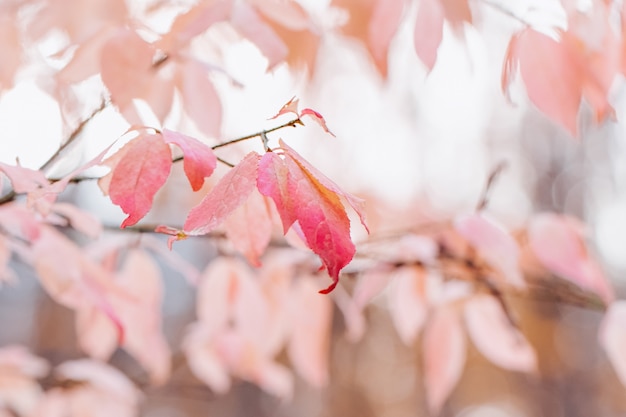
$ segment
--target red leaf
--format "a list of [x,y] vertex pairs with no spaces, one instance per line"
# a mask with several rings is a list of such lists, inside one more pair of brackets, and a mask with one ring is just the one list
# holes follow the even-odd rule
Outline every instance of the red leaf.
[[256,152],[251,152],[237,165],[228,172],[203,199],[200,204],[191,210],[185,222],[183,229],[187,235],[200,235],[207,234],[217,226],[238,207],[245,202],[255,186],[258,172],[259,156]]
[[288,179],[288,190],[290,198],[294,200],[294,211],[308,246],[321,258],[329,274],[333,279],[333,283],[326,289],[319,292],[326,294],[331,291],[337,285],[341,269],[351,261],[355,252],[355,248],[350,236],[350,223],[342,204],[337,194],[327,188],[315,177],[294,159],[288,155],[284,161],[289,172]]
[[526,372],[534,372],[537,368],[537,360],[535,352],[524,336],[510,321],[499,302],[493,297],[484,294],[475,296],[465,303],[465,318],[468,332],[478,350],[489,360],[496,365],[508,370]]
[[316,111],[309,108],[306,108],[301,111],[300,116],[301,117],[305,116],[309,116],[325,130],[323,131],[325,131],[333,136],[335,136],[328,128],[326,124],[325,120],[321,114]]
[[450,307],[442,307],[437,310],[425,329],[423,339],[424,371],[425,385],[427,393],[427,400],[431,415],[437,415],[450,394],[461,377],[466,359],[466,342],[457,312]]
[[285,152],[292,159],[300,166],[316,178],[321,185],[346,200],[359,216],[361,223],[365,228],[369,232],[365,216],[365,201],[351,194],[344,191],[335,183],[311,165],[294,150],[288,146],[281,140],[279,140],[280,146]]
[[273,199],[283,224],[283,232],[286,234],[288,230],[297,219],[293,206],[293,201],[290,199],[288,187],[288,170],[283,160],[275,152],[268,152],[262,156],[259,165],[257,183],[257,187],[260,193]]
[[128,216],[122,223],[122,228],[135,224],[148,213],[152,205],[154,195],[163,185],[167,179],[172,165],[171,152],[168,145],[163,141],[162,136],[148,133],[141,133],[139,137],[129,142],[116,154],[103,163],[111,167],[111,172],[100,180],[99,184],[104,193],[108,193],[113,203],[120,206]]
[[165,143],[171,143],[175,144],[182,149],[184,156],[184,171],[194,191],[198,191],[204,184],[204,178],[210,177],[215,169],[217,163],[217,159],[211,148],[194,138],[179,133],[164,129],[162,133]]

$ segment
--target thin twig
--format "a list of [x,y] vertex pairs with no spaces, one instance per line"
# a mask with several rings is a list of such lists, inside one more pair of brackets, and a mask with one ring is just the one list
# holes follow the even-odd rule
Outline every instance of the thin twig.
[[104,110],[108,105],[109,101],[103,98],[99,107],[94,110],[89,116],[80,122],[78,126],[74,129],[68,138],[57,150],[40,168],[41,172],[47,170],[58,158],[80,135],[84,129],[87,124],[98,114]]
[[[508,9],[501,4],[494,2],[490,0],[481,0],[484,4],[505,15],[519,22],[528,27],[532,26],[531,23],[522,17],[516,14],[512,11]],[[531,10],[533,9],[528,9]]]
[[508,164],[506,161],[502,161],[494,168],[488,178],[484,189],[481,197],[477,206],[476,211],[480,211],[486,208],[489,202],[489,195],[495,181],[504,169],[507,168]]
[[242,137],[225,142],[212,146],[213,150],[236,143],[257,137],[262,137],[267,134],[287,127],[294,127],[299,124],[299,125],[303,125],[302,121],[298,118],[296,118],[276,127],[262,131]]

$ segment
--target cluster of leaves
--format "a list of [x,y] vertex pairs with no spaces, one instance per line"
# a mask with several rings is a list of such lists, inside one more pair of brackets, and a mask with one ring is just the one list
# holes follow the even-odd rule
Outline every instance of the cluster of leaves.
[[[373,297],[384,292],[390,301],[392,319],[403,342],[413,344],[421,337],[428,404],[433,415],[438,413],[459,380],[465,363],[466,333],[484,357],[506,370],[538,373],[537,355],[521,330],[506,298],[510,294],[529,294],[535,277],[563,278],[593,296],[586,300],[608,308],[598,338],[626,386],[625,337],[626,306],[614,294],[587,245],[584,226],[575,219],[546,212],[532,217],[523,231],[510,231],[481,211],[442,224],[428,232],[407,232],[390,240],[353,244],[346,206],[352,207],[366,228],[363,201],[344,191],[280,139],[278,147],[269,147],[268,133],[312,119],[331,135],[322,115],[311,109],[298,110],[298,101],[292,98],[274,118],[290,115],[295,118],[274,129],[210,147],[203,141],[164,127],[146,127],[135,103],[144,101],[164,126],[177,96],[196,128],[209,139],[220,138],[221,102],[210,77],[226,73],[218,64],[198,55],[193,42],[224,24],[257,46],[272,69],[281,64],[307,65],[312,73],[323,30],[312,14],[295,1],[261,0],[205,0],[178,14],[166,31],[157,31],[133,16],[124,0],[91,0],[69,11],[62,0],[27,0],[0,5],[0,44],[8,57],[0,63],[0,89],[8,89],[29,58],[24,50],[60,30],[65,36],[63,48],[45,61],[55,78],[45,87],[57,98],[66,118],[81,112],[80,85],[97,77],[113,105],[131,126],[124,137],[129,141],[109,156],[110,148],[61,179],[50,180],[43,171],[0,163],[11,189],[0,205],[0,283],[18,279],[8,264],[14,254],[34,268],[44,288],[57,303],[74,310],[79,346],[93,359],[66,363],[56,367],[58,383],[44,393],[36,380],[48,376],[49,364],[16,346],[0,350],[0,414],[52,416],[79,415],[86,403],[108,404],[106,415],[134,415],[139,401],[137,390],[125,377],[103,363],[121,346],[147,370],[152,384],[166,384],[171,372],[171,350],[162,333],[160,308],[164,290],[153,254],[184,272],[191,285],[197,286],[197,321],[191,325],[181,345],[192,372],[215,392],[226,392],[235,378],[251,381],[270,393],[287,399],[293,391],[294,376],[279,358],[284,351],[296,372],[315,387],[328,382],[328,350],[333,302],[343,314],[349,339],[358,340],[365,330],[364,308]],[[507,91],[518,68],[531,101],[545,114],[576,136],[578,111],[584,97],[599,122],[614,114],[607,95],[616,75],[625,72],[624,57],[626,3],[620,11],[622,28],[612,27],[610,1],[596,1],[592,13],[582,13],[564,1],[569,25],[548,35],[527,24],[511,37],[504,64],[502,86]],[[89,168],[102,164],[111,170],[98,181],[102,191],[128,215],[120,226],[131,230],[149,212],[175,161],[174,147],[182,152],[184,171],[193,191],[203,192],[219,161],[213,150],[251,138],[260,138],[265,153],[251,152],[218,179],[179,228],[161,225],[155,231],[170,235],[169,244],[193,236],[209,235],[219,228],[247,263],[232,252],[213,261],[201,273],[147,235],[138,241],[130,235],[104,236],[99,220],[71,204],[58,202],[56,197]],[[331,7],[346,9],[351,19],[339,31],[363,41],[381,74],[386,77],[388,48],[409,8],[409,0],[334,0]],[[414,42],[416,52],[429,70],[434,68],[446,21],[460,37],[480,12],[466,0],[421,0],[417,5]],[[358,280],[351,294],[338,282],[341,273],[358,254],[351,272]],[[57,229],[70,226],[94,241],[81,247]],[[277,228],[292,247],[266,253]],[[317,295],[320,268],[329,274],[333,282],[321,291],[331,297]],[[162,1],[143,11],[143,19],[168,9]],[[307,247],[321,259],[321,265],[300,248]]]

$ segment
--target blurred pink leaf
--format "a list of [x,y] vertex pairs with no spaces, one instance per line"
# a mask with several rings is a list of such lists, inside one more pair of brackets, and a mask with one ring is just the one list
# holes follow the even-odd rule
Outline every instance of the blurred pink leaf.
[[291,323],[291,332],[287,349],[290,359],[299,375],[310,384],[316,387],[324,387],[328,381],[331,320],[332,320],[332,304],[328,297],[321,297],[317,294],[315,282],[308,278],[300,278],[296,282],[292,292],[290,313]]
[[189,59],[182,64],[178,66],[177,82],[177,86],[181,94],[183,105],[185,112],[191,119],[200,131],[209,136],[215,138],[219,138],[221,130],[222,110],[221,102],[218,94],[209,78],[208,69],[200,63]]
[[393,322],[403,342],[409,346],[413,343],[425,323],[428,311],[428,305],[426,295],[426,281],[428,278],[425,270],[421,267],[414,267],[409,266],[398,268],[391,273],[394,284],[393,292],[390,294],[391,309],[390,311]]
[[471,215],[461,216],[456,219],[454,224],[456,229],[480,254],[489,264],[502,272],[506,280],[509,284],[522,289],[526,287],[523,277],[519,268],[519,245],[507,230],[498,223],[481,213]]
[[459,318],[458,312],[451,307],[443,306],[436,309],[424,330],[423,343],[424,376],[428,405],[431,415],[438,415],[443,405],[460,379],[466,361],[466,345],[465,336]]
[[525,372],[537,372],[537,359],[535,351],[520,331],[510,321],[498,300],[491,296],[482,294],[474,296],[465,303],[464,315],[469,335],[477,348],[486,358],[496,365],[507,370]]
[[92,213],[85,211],[70,203],[59,202],[52,205],[51,209],[55,213],[59,214],[68,219],[69,224],[76,230],[81,232],[91,238],[96,238],[102,233],[102,225],[99,219]]
[[559,215],[552,213],[543,213],[535,216],[531,219],[528,229],[530,247],[537,258],[547,269],[587,290],[595,292],[603,299],[605,303],[610,304],[614,298],[613,289],[603,273],[597,261],[589,254],[585,240],[584,225],[577,219],[563,215]]
[[275,115],[268,120],[270,120],[275,119],[284,114],[288,114],[292,113],[298,116],[299,114],[298,108],[299,104],[299,99],[295,96],[293,96],[287,103],[283,105],[276,115]]
[[383,76],[387,77],[388,53],[391,42],[397,31],[401,21],[406,4],[406,0],[378,0],[375,3],[368,26],[367,35],[368,33],[367,45],[376,65]]
[[16,74],[22,62],[22,44],[21,35],[18,26],[18,22],[17,15],[4,11],[0,17],[0,48],[3,52],[3,57],[0,61],[0,95],[3,90],[12,88]]
[[0,170],[8,177],[11,182],[13,190],[17,193],[28,193],[38,189],[39,188],[49,185],[49,182],[42,171],[23,167],[18,164],[16,165],[10,165],[0,162]]
[[42,391],[36,379],[45,377],[49,371],[49,365],[47,361],[34,355],[25,347],[17,345],[8,345],[0,348],[0,411],[5,407],[16,412],[20,416],[31,415],[40,400],[42,395]]
[[604,349],[615,370],[616,374],[623,385],[626,386],[626,357],[623,352],[626,352],[626,301],[620,300],[610,305],[602,321],[599,332],[599,342]]
[[253,7],[246,2],[235,2],[231,14],[231,23],[241,34],[258,47],[261,52],[268,60],[268,70],[272,70],[276,65],[286,59],[288,51],[288,47],[270,26],[261,18]]

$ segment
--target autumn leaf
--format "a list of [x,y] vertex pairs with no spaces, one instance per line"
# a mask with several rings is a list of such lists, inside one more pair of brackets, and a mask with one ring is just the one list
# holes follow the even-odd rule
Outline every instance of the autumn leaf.
[[192,209],[188,215],[183,228],[184,233],[188,235],[202,235],[208,233],[220,224],[238,207],[244,203],[256,185],[259,157],[256,152],[251,152],[238,164],[219,180],[215,186],[204,198],[201,203]]
[[405,344],[410,345],[414,342],[421,329],[426,321],[428,310],[428,303],[426,291],[426,281],[428,278],[426,271],[420,267],[407,267],[397,268],[391,275],[393,278],[395,286],[391,295],[392,299],[391,317],[395,327],[399,334],[401,339]]
[[184,171],[194,192],[197,191],[204,185],[204,179],[211,176],[216,167],[217,159],[211,148],[194,138],[167,129],[163,129],[161,133],[165,143],[174,144],[183,150],[184,160]]
[[444,306],[437,309],[424,330],[423,345],[424,374],[428,405],[432,415],[437,415],[458,382],[462,374],[466,359],[466,340],[459,319],[457,311],[450,307]]
[[318,124],[322,127],[323,130],[330,134],[330,135],[335,136],[335,134],[330,131],[327,126],[324,118],[321,114],[316,111],[309,108],[304,108],[301,112],[299,117],[301,118],[304,116],[308,116]]
[[577,118],[581,102],[584,96],[593,109],[596,122],[600,122],[614,115],[614,109],[608,101],[609,90],[618,71],[617,42],[609,27],[606,33],[601,48],[597,49],[589,46],[570,31],[557,31],[558,40],[535,30],[528,28],[512,36],[507,51],[502,76],[502,88],[507,92],[518,66],[529,98],[536,107],[548,117],[562,126],[575,137],[579,134]]
[[133,225],[146,215],[151,208],[154,196],[159,189],[163,186],[169,175],[172,163],[170,148],[163,140],[160,134],[141,132],[139,137],[132,140],[103,164],[111,167],[111,173],[99,180],[100,187],[104,193],[109,195],[113,203],[120,206],[128,216],[121,225],[122,228]]
[[469,335],[477,348],[486,358],[496,365],[508,370],[526,372],[533,372],[537,370],[537,359],[535,351],[523,335],[511,322],[505,313],[499,301],[492,296],[484,295],[476,295],[465,303],[464,315]]
[[258,189],[263,194],[273,199],[283,222],[285,231],[297,221],[309,248],[320,257],[329,274],[333,279],[333,283],[320,293],[329,293],[337,285],[340,270],[350,262],[356,251],[350,237],[350,223],[339,197],[343,196],[359,213],[364,224],[361,208],[363,203],[358,199],[340,190],[338,186],[313,168],[299,155],[280,140],[283,158],[276,155],[263,157],[257,182]]
[[584,289],[591,291],[599,295],[606,304],[611,303],[615,297],[613,289],[603,272],[599,264],[590,254],[586,244],[583,224],[575,218],[551,213],[541,213],[532,218],[528,227],[529,244],[534,254],[544,267],[563,278],[568,280]]

